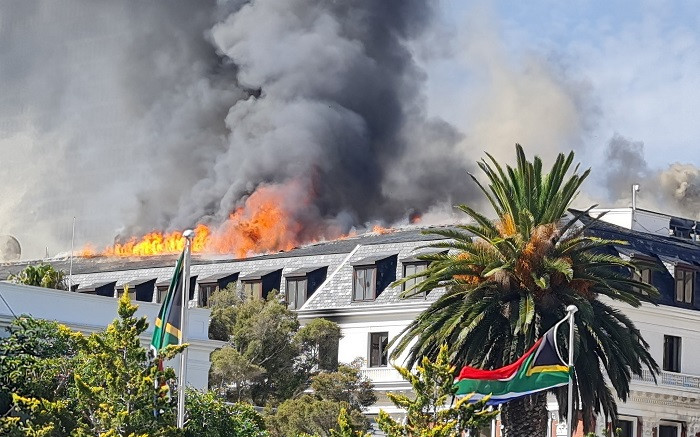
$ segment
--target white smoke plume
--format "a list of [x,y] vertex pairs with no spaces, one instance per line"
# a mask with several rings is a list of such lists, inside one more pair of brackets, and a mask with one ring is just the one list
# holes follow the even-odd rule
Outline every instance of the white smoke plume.
[[644,143],[640,141],[634,141],[615,133],[608,143],[606,153],[606,162],[608,166],[605,179],[606,186],[608,190],[609,198],[619,204],[630,201],[632,184],[641,184],[641,189],[638,199],[638,207],[664,212],[670,214],[693,219],[700,219],[700,168],[688,163],[672,163],[666,168],[658,169],[650,167],[644,157]]

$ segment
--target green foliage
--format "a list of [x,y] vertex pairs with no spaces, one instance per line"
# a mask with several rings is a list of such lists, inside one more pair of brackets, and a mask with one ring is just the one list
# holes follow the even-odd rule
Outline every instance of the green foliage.
[[367,429],[368,423],[362,412],[351,408],[348,404],[331,400],[321,399],[311,394],[304,394],[297,398],[284,401],[279,405],[274,413],[269,413],[266,417],[267,427],[273,437],[297,436],[301,434],[307,434],[324,437],[330,437],[330,429],[335,429],[338,425],[337,420],[342,408],[348,411],[348,425],[354,430],[362,430]]
[[231,340],[232,328],[235,324],[236,316],[236,306],[242,302],[238,295],[236,289],[236,284],[235,282],[228,285],[226,288],[215,293],[210,298],[209,303],[211,310],[211,319],[209,327],[209,338],[227,342]]
[[350,418],[345,408],[341,408],[337,421],[337,429],[330,429],[330,437],[369,437],[370,434],[362,431],[358,431],[354,429],[350,423]]
[[16,275],[9,275],[8,280],[14,283],[63,290],[68,290],[65,281],[65,272],[59,270],[55,270],[53,266],[41,263],[37,265],[29,265],[19,273]]
[[185,437],[267,437],[268,433],[265,430],[263,417],[250,405],[243,403],[226,403],[213,392],[201,392],[194,390],[188,390],[186,398],[188,418],[185,428]]
[[[340,366],[337,372],[322,373],[313,377],[311,385],[314,389],[314,394],[304,394],[296,398],[287,400],[281,403],[275,410],[269,409],[266,419],[270,432],[274,437],[295,436],[306,434],[325,437],[329,437],[331,430],[346,432],[349,426],[353,432],[366,430],[368,426],[367,420],[362,413],[362,407],[372,404],[376,401],[371,382],[361,376],[358,370],[348,366]],[[341,410],[345,410],[343,425],[338,422]]]
[[342,337],[341,330],[337,324],[328,320],[322,318],[318,318],[313,320],[299,330],[296,335],[296,339],[300,344],[302,356],[306,357],[307,360],[313,364],[317,364],[319,369],[332,371],[336,370],[338,366],[338,362],[337,358],[339,341]]
[[[175,376],[172,369],[159,370],[157,365],[148,361],[145,349],[141,346],[139,336],[147,327],[146,319],[133,317],[137,308],[129,302],[128,292],[124,294],[119,301],[118,313],[119,317],[102,332],[95,333],[86,338],[71,332],[66,328],[61,328],[53,335],[60,340],[53,342],[50,347],[38,346],[31,355],[48,354],[48,359],[57,359],[54,355],[68,351],[61,369],[70,369],[61,374],[58,383],[59,390],[54,389],[51,393],[29,387],[25,396],[13,392],[14,404],[9,413],[0,419],[0,435],[61,436],[174,436],[182,434],[175,427],[175,397],[166,396],[167,388],[158,386],[155,381],[172,380]],[[170,346],[159,352],[162,359],[170,359],[185,347]],[[35,372],[41,368],[42,361],[38,360],[30,371]]]
[[66,382],[71,379],[73,368],[71,362],[83,340],[83,336],[56,322],[31,318],[23,315],[12,321],[7,330],[8,336],[0,341],[0,414],[4,414],[10,406],[12,393],[22,396],[30,396],[53,400],[65,394]]
[[308,386],[310,376],[318,369],[337,369],[337,347],[341,329],[334,323],[321,318],[300,329],[296,314],[282,303],[275,292],[270,293],[267,300],[238,298],[233,287],[214,294],[210,335],[228,341],[228,345],[212,353],[211,360],[210,387],[233,401],[250,401],[257,405],[264,405],[269,402],[278,403],[299,393]]
[[265,368],[254,364],[237,350],[231,346],[226,346],[214,352],[211,354],[210,387],[216,388],[219,393],[226,394],[229,398],[239,401],[251,398],[251,389],[266,372]]
[[[628,261],[606,253],[609,245],[625,243],[584,236],[584,228],[577,227],[578,216],[562,223],[563,216],[588,174],[588,170],[578,174],[578,166],[569,175],[574,156],[560,154],[549,172],[543,172],[541,160],[536,156],[532,162],[527,160],[522,148],[516,145],[517,166],[503,168],[492,157],[478,164],[487,176],[487,186],[477,183],[493,208],[496,217],[494,221],[466,205],[458,206],[474,223],[426,232],[450,238],[430,245],[445,252],[421,256],[430,263],[427,270],[398,282],[419,277],[419,283],[404,294],[427,293],[436,288],[446,287],[446,292],[404,330],[394,349],[393,356],[409,351],[409,365],[416,363],[424,356],[436,357],[442,344],[449,344],[452,363],[490,369],[503,366],[516,360],[545,332],[564,316],[567,305],[576,305],[575,384],[577,408],[583,411],[585,428],[590,430],[593,414],[601,412],[614,420],[617,414],[615,395],[624,401],[628,395],[631,374],[640,375],[644,366],[654,373],[658,372],[658,367],[634,323],[617,309],[601,300],[600,295],[638,307],[644,301],[654,301],[658,294],[655,288],[632,278],[630,273],[648,266],[644,262]],[[518,405],[517,401],[504,406],[504,413]],[[504,414],[504,425],[509,433],[507,420],[508,414]],[[560,345],[567,344],[563,332]],[[615,393],[607,386],[606,377],[610,382]],[[558,390],[560,397],[566,390]]]
[[323,372],[313,377],[311,383],[311,387],[316,395],[322,399],[330,400],[338,402],[343,402],[358,410],[371,405],[376,402],[377,398],[370,380],[362,376],[357,368],[345,365],[341,365],[336,372]]
[[407,412],[405,423],[398,422],[385,412],[380,411],[377,421],[379,427],[388,437],[437,437],[460,436],[469,431],[475,431],[490,424],[491,420],[498,415],[498,411],[487,409],[486,404],[488,397],[475,402],[470,402],[470,396],[466,396],[449,405],[457,390],[454,384],[455,367],[448,363],[448,348],[442,345],[434,363],[424,356],[420,366],[416,366],[416,374],[412,373],[406,368],[394,366],[404,379],[411,384],[416,397],[412,399],[402,394],[388,394],[389,399],[399,408]]
[[306,380],[306,376],[296,371],[295,364],[300,349],[295,339],[295,334],[300,327],[295,314],[279,301],[276,293],[271,292],[266,300],[258,299],[247,299],[240,301],[234,306],[231,319],[234,324],[226,326],[230,340],[230,345],[212,354],[212,383],[236,401],[248,400],[257,405],[264,405],[269,401],[286,399],[292,396]]

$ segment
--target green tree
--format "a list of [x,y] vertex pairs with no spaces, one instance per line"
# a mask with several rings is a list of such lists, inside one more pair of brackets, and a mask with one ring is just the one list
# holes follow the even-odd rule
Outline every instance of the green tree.
[[[376,402],[371,382],[360,375],[359,371],[349,366],[340,366],[337,372],[323,372],[312,377],[311,385],[314,390],[313,394],[305,393],[295,398],[284,401],[275,409],[269,409],[266,418],[267,428],[274,437],[295,436],[306,434],[325,437],[331,436],[331,430],[342,432],[343,427],[350,427],[354,432],[367,430],[368,422],[361,409]],[[341,426],[338,421],[342,410],[345,410],[345,423]]]
[[72,377],[73,369],[72,361],[83,340],[83,336],[56,322],[38,319],[23,315],[13,320],[7,330],[8,336],[0,340],[0,415],[6,413],[10,406],[13,393],[22,396],[30,396],[53,400],[65,395],[67,384]]
[[303,434],[324,437],[329,437],[331,430],[337,430],[337,422],[341,409],[346,409],[348,413],[348,422],[353,430],[358,431],[367,429],[368,423],[362,412],[352,409],[348,404],[319,398],[309,394],[304,394],[296,398],[286,400],[279,405],[273,414],[267,414],[266,419],[267,428],[273,437],[297,436]]
[[341,408],[337,421],[337,429],[330,429],[330,437],[368,437],[371,435],[363,431],[355,430],[352,426],[350,422],[350,418],[345,408]]
[[337,345],[341,334],[338,325],[327,320],[318,319],[301,328],[295,312],[288,309],[279,299],[277,293],[271,292],[267,299],[239,299],[234,288],[229,288],[214,295],[210,336],[227,341],[227,345],[211,354],[210,388],[234,401],[250,401],[257,405],[264,405],[269,402],[278,403],[294,396],[308,387],[311,375],[321,369],[334,370],[337,366]]
[[[0,434],[14,436],[162,436],[180,435],[180,431],[175,428],[175,397],[166,396],[167,387],[156,386],[156,381],[174,380],[175,375],[172,369],[159,370],[156,364],[148,361],[146,349],[141,346],[139,337],[147,327],[146,319],[133,317],[137,308],[130,303],[127,292],[119,300],[118,313],[119,317],[102,332],[95,333],[77,342],[78,347],[70,362],[73,372],[65,377],[65,387],[60,396],[40,398],[41,392],[24,395],[13,393],[13,406],[9,413],[0,419]],[[171,358],[184,348],[179,346],[168,346],[159,353],[165,359]]]
[[451,404],[457,389],[454,383],[455,367],[449,364],[447,347],[442,345],[434,363],[425,356],[420,365],[416,367],[416,374],[411,373],[407,368],[394,366],[404,379],[410,383],[415,394],[414,400],[402,394],[388,394],[389,399],[399,408],[406,412],[406,419],[402,422],[397,421],[384,411],[380,411],[377,421],[379,427],[388,437],[455,437],[463,435],[468,431],[473,433],[490,424],[491,420],[498,415],[498,410],[491,410],[486,407],[487,398],[474,402],[470,402],[470,396],[465,396]]
[[250,405],[243,403],[229,403],[225,402],[213,392],[201,392],[188,389],[186,399],[188,417],[185,428],[185,437],[267,437],[269,433],[265,429],[263,417]]
[[335,371],[338,367],[338,349],[339,341],[342,337],[341,330],[339,326],[335,323],[326,319],[318,318],[313,320],[299,330],[296,335],[296,340],[300,343],[301,354],[305,362],[309,363],[312,367],[316,367],[320,370]]
[[48,264],[41,264],[35,265],[29,265],[16,275],[9,275],[8,280],[14,283],[63,290],[67,290],[65,279],[65,272],[54,269],[54,267]]
[[[569,206],[589,172],[578,173],[578,166],[568,175],[575,155],[559,155],[548,173],[543,173],[541,160],[537,157],[529,163],[520,145],[516,145],[517,166],[502,168],[492,157],[479,163],[488,181],[486,188],[472,175],[497,216],[493,221],[465,204],[457,207],[473,220],[474,224],[427,232],[450,238],[431,246],[450,252],[423,256],[430,264],[427,270],[413,277],[424,279],[406,294],[430,291],[445,286],[446,292],[406,328],[394,351],[394,356],[409,350],[409,366],[426,356],[435,358],[442,344],[449,344],[452,363],[491,369],[513,362],[529,348],[537,338],[564,316],[566,305],[576,305],[575,386],[577,406],[583,413],[585,430],[590,431],[594,414],[601,412],[615,421],[617,413],[614,393],[623,401],[628,397],[631,374],[641,375],[643,365],[656,374],[658,366],[649,353],[648,346],[631,320],[598,297],[603,296],[635,306],[643,300],[652,300],[659,295],[654,287],[633,279],[630,273],[643,267],[640,262],[626,261],[607,253],[605,248],[613,242],[583,235],[584,227],[577,227],[578,216],[561,223]],[[505,430],[504,436],[544,436],[546,425],[546,399],[543,393],[504,404],[501,415]],[[561,408],[566,391],[558,390]],[[607,375],[615,393],[606,384]]]
[[[230,345],[212,354],[212,374],[220,387],[228,387],[239,382],[244,375],[244,387],[234,387],[235,391],[241,394],[235,400],[249,400],[258,405],[264,405],[269,401],[279,401],[292,397],[306,380],[306,376],[297,371],[296,359],[299,354],[299,346],[294,337],[299,327],[296,314],[288,309],[279,299],[277,293],[271,292],[266,300],[260,299],[250,299],[238,300],[234,305],[230,320],[233,324],[224,326],[229,333]],[[229,358],[235,362],[230,362],[225,358]]]
[[311,387],[316,395],[322,399],[330,400],[338,402],[345,402],[353,408],[358,410],[371,405],[376,402],[377,398],[374,390],[374,386],[368,378],[362,376],[360,372],[356,367],[345,365],[341,365],[336,372],[322,372],[312,378],[311,383]]
[[209,303],[211,310],[211,319],[209,327],[209,338],[226,342],[231,341],[232,329],[235,324],[236,316],[236,307],[241,301],[236,290],[236,284],[235,282],[228,285],[226,288],[215,293],[210,298]]

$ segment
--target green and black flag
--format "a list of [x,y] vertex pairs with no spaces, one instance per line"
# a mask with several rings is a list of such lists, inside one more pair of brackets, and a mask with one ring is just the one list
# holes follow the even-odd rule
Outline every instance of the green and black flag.
[[155,323],[155,327],[150,347],[154,358],[157,357],[158,351],[169,345],[177,345],[182,337],[181,328],[181,313],[183,286],[183,263],[184,251],[177,261],[174,273],[165,298],[163,302]]

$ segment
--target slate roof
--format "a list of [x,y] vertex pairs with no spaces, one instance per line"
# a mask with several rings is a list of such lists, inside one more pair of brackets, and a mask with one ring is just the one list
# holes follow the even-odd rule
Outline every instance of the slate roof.
[[[376,260],[397,255],[396,278],[403,276],[402,262],[415,259],[415,255],[427,251],[420,247],[445,238],[437,235],[427,235],[422,233],[426,228],[411,227],[384,234],[370,233],[343,239],[306,245],[288,251],[254,256],[242,259],[229,256],[209,257],[195,256],[192,263],[202,277],[239,272],[239,279],[250,278],[254,272],[282,270],[285,277],[291,276],[294,272],[327,266],[327,281],[305,303],[301,311],[315,311],[352,308],[375,308],[379,311],[389,305],[398,304],[420,307],[437,299],[445,291],[437,289],[432,292],[424,299],[404,299],[400,297],[401,287],[388,287],[372,302],[352,302],[353,265],[360,260]],[[582,216],[581,223],[590,225],[585,234],[607,239],[628,241],[629,245],[614,245],[613,249],[628,257],[642,255],[658,258],[665,269],[661,284],[670,289],[663,292],[661,303],[673,304],[672,283],[674,265],[680,262],[700,267],[700,244],[684,238],[651,234],[630,230],[611,224]],[[108,275],[113,272],[120,283],[156,275],[161,283],[169,283],[169,276],[176,260],[176,255],[155,257],[123,259],[105,258],[74,258],[73,275],[83,275],[81,280],[87,284],[109,279]],[[0,265],[0,278],[23,269],[28,262]],[[69,260],[49,260],[56,268],[67,271]],[[695,308],[700,309],[700,287],[696,281]],[[281,281],[280,290],[284,294],[285,281]],[[153,273],[142,269],[157,269]]]
[[597,221],[591,225],[592,219],[584,216],[581,220],[584,224],[590,224],[586,234],[602,238],[614,240],[622,240],[630,243],[624,246],[627,251],[640,253],[659,257],[676,258],[685,261],[686,264],[694,264],[700,266],[700,244],[689,239],[672,236],[665,236],[637,231],[624,228],[602,221]]
[[[192,265],[199,265],[223,263],[228,263],[239,260],[252,261],[260,259],[269,259],[349,253],[358,244],[365,245],[388,244],[417,241],[426,241],[444,238],[439,236],[427,235],[421,233],[428,228],[422,227],[412,227],[395,230],[384,234],[368,233],[336,240],[305,245],[286,251],[281,251],[276,253],[255,255],[243,259],[230,256],[192,255]],[[178,255],[162,255],[158,256],[121,258],[107,257],[74,257],[72,273],[77,274],[82,274],[129,270],[174,267]],[[16,274],[27,266],[42,262],[53,265],[57,269],[68,272],[70,267],[70,259],[32,260],[0,264],[0,278],[4,279],[10,274]]]

